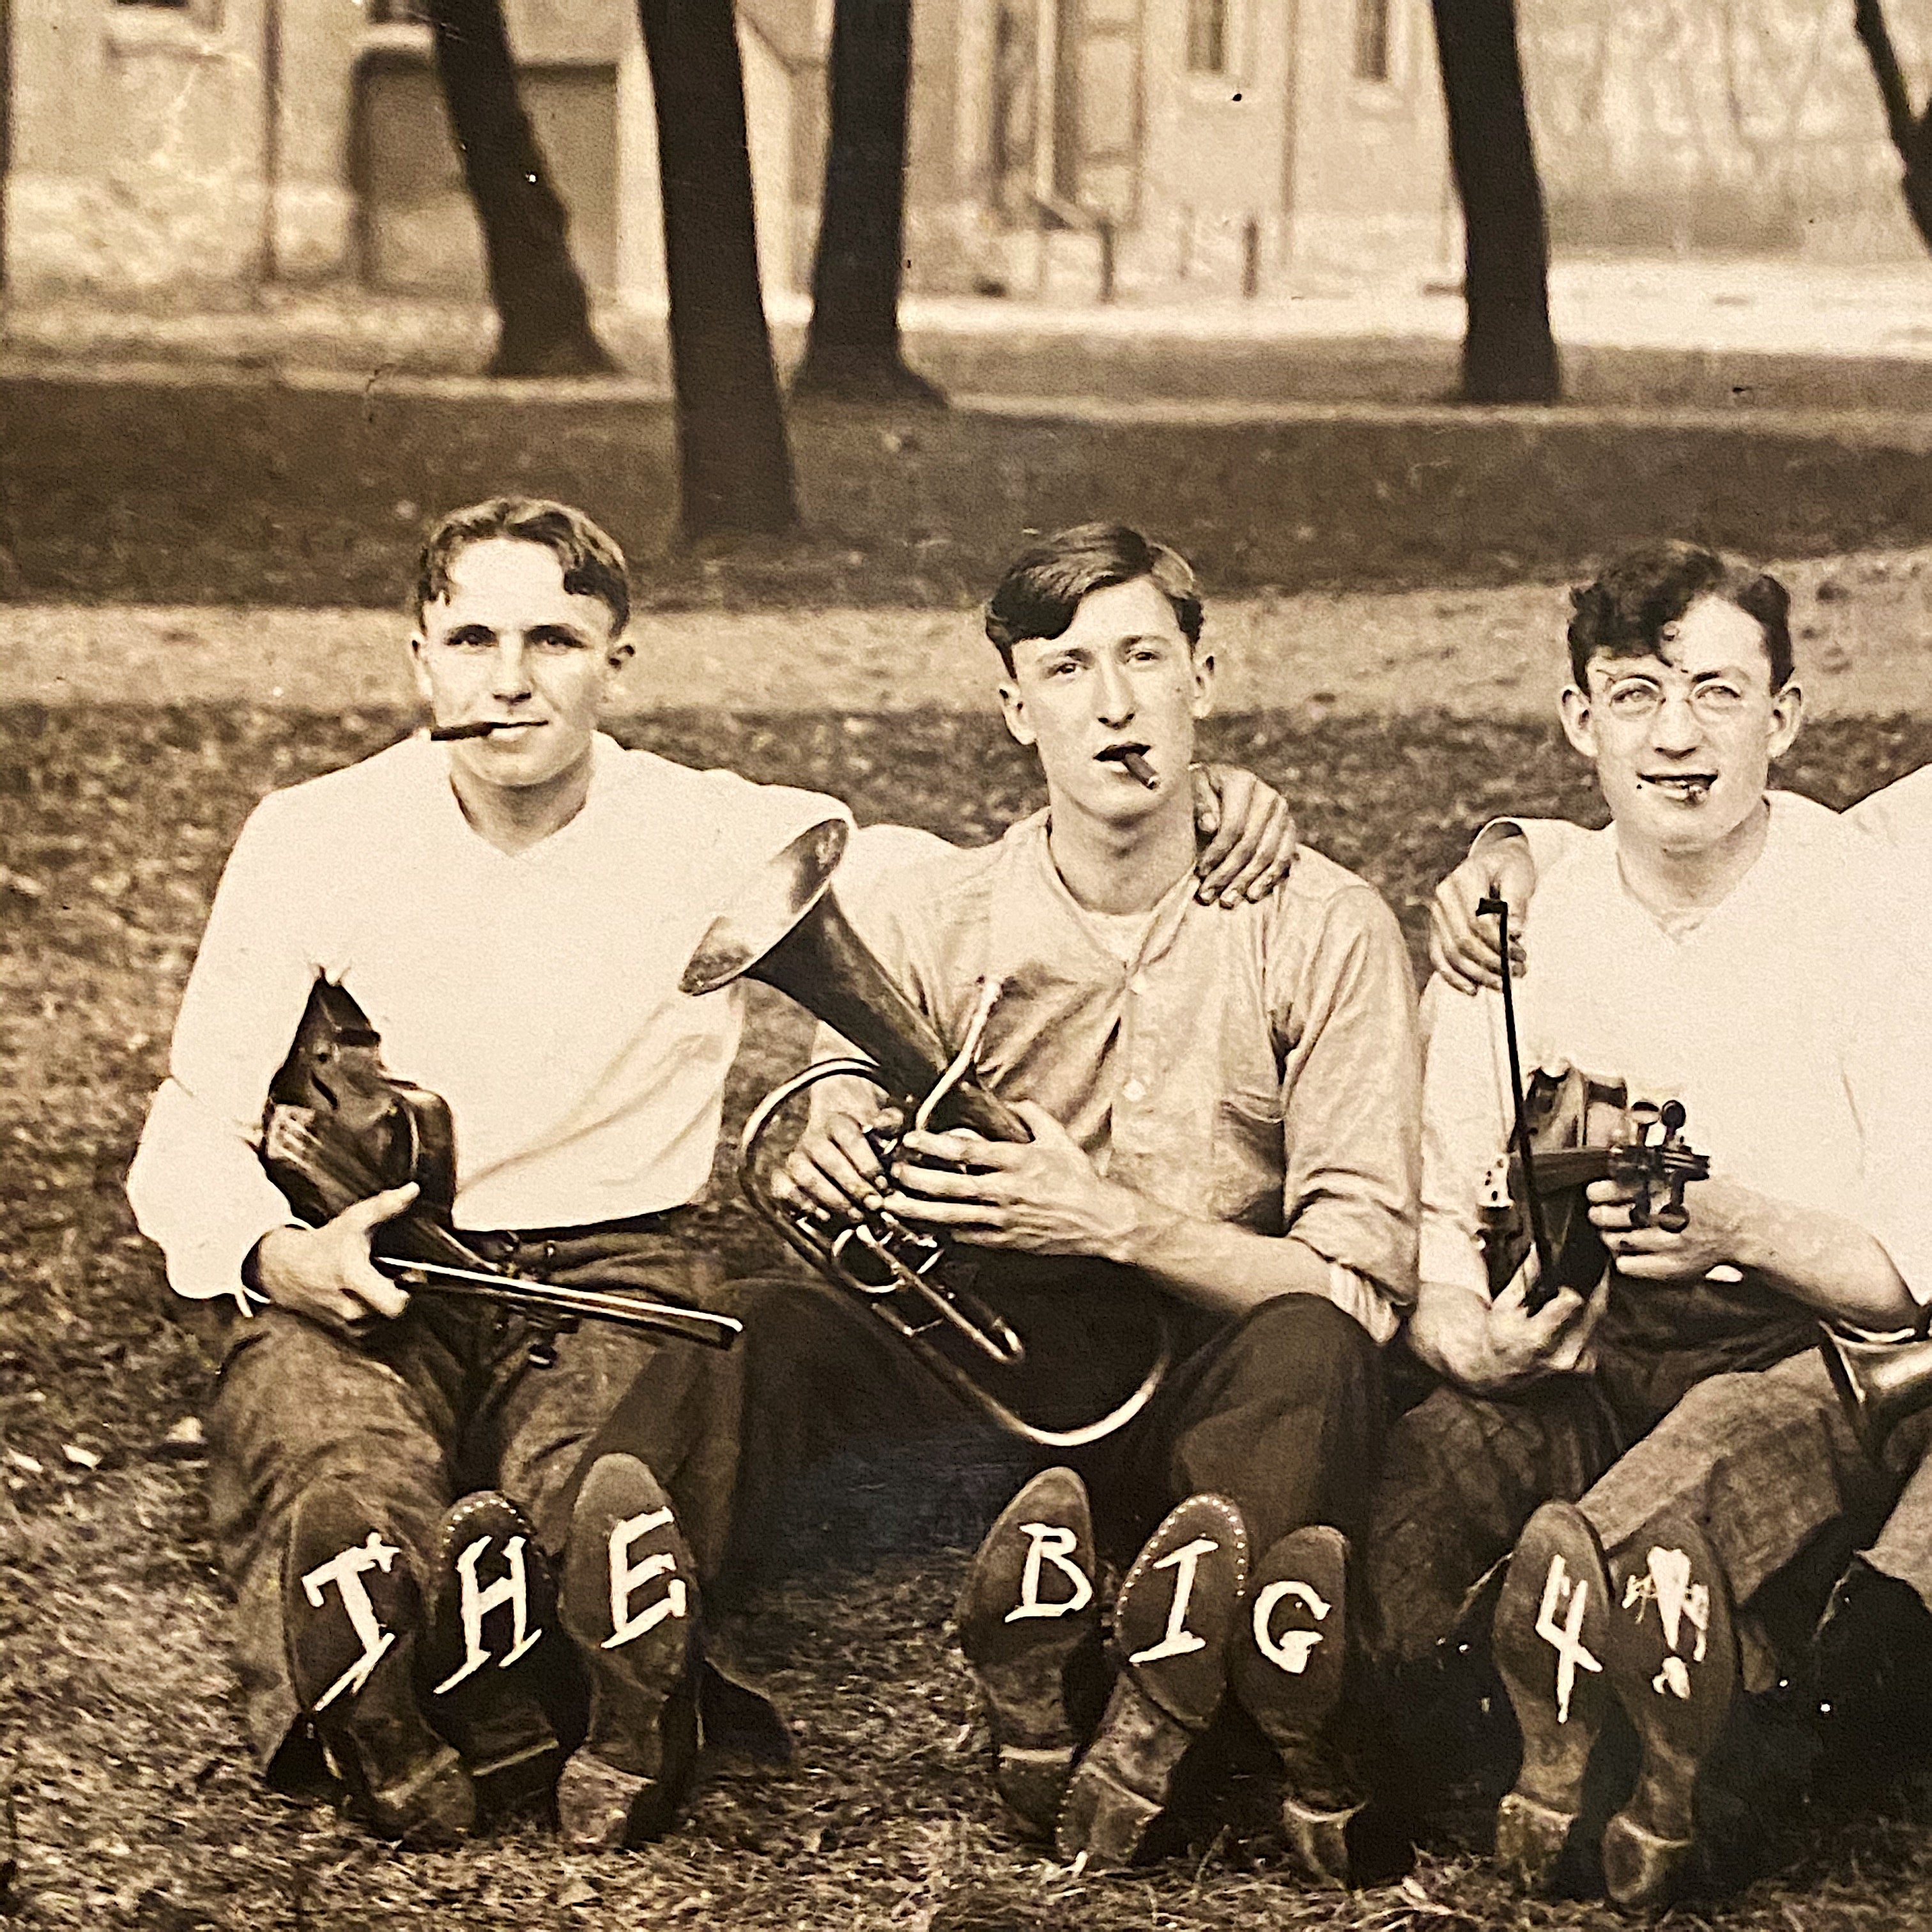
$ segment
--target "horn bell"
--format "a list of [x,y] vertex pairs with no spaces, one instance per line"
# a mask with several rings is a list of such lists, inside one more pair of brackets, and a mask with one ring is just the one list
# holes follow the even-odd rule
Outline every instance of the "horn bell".
[[[718,990],[740,977],[754,978],[784,992],[875,1061],[898,1093],[914,1096],[926,1093],[939,1081],[954,1058],[932,1023],[910,1001],[847,919],[830,887],[850,830],[844,820],[827,820],[809,827],[758,870],[705,933],[680,980],[680,991],[693,996]],[[947,1094],[935,1112],[934,1126],[969,1126],[988,1138],[1024,1142],[1031,1136],[1013,1109],[969,1076]]]
[[1900,1424],[1932,1403],[1932,1340],[1885,1342],[1851,1336],[1827,1327],[1822,1330],[1820,1346],[1829,1376],[1862,1447],[1874,1461],[1880,1460],[1892,1432]]

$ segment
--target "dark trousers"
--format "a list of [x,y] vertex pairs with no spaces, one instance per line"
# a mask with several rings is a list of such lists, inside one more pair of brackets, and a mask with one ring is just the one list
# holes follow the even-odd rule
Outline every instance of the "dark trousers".
[[[355,1341],[276,1308],[228,1323],[217,1340],[222,1364],[208,1409],[210,1532],[235,1601],[234,1652],[252,1744],[272,1778],[296,1770],[292,1758],[277,1762],[301,1724],[286,1660],[282,1605],[282,1555],[291,1515],[302,1496],[324,1484],[341,1482],[395,1532],[426,1584],[436,1526],[452,1502],[476,1487],[500,1487],[540,1522],[558,1523],[556,1498],[570,1486],[587,1437],[640,1372],[655,1346],[650,1336],[596,1322],[556,1339],[555,1364],[539,1368],[530,1360],[530,1332],[516,1320],[500,1325],[490,1310],[418,1295],[403,1316]],[[699,1296],[716,1264],[685,1255],[668,1238],[626,1239],[616,1245],[666,1289]]]
[[1427,1658],[1455,1628],[1472,1591],[1510,1551],[1532,1514],[1547,1500],[1578,1501],[1655,1419],[1615,1403],[1595,1376],[1553,1376],[1510,1396],[1488,1399],[1442,1384],[1391,1425],[1358,1560],[1370,1613],[1356,1624],[1376,1663],[1394,1672]]
[[[648,1463],[672,1498],[704,1588],[730,1605],[741,1598],[788,1486],[837,1451],[986,1426],[978,1409],[940,1379],[855,1298],[812,1280],[784,1277],[743,1284],[738,1305],[746,1332],[730,1353],[668,1348],[656,1352],[592,1442],[584,1466],[607,1451],[623,1450]],[[1180,1310],[1176,1363],[1146,1409],[1112,1437],[1082,1450],[1034,1450],[1039,1467],[1064,1462],[1078,1468],[1094,1491],[1097,1530],[1114,1553],[1132,1552],[1173,1504],[1196,1491],[1218,1492],[1242,1510],[1257,1556],[1291,1528],[1320,1521],[1355,1534],[1364,1525],[1383,1414],[1381,1353],[1356,1322],[1324,1300],[1292,1294],[1269,1301],[1240,1320],[1214,1324]],[[1080,1383],[1089,1364],[1030,1345],[1038,1375]]]
[[[1616,1354],[1596,1373],[1550,1377],[1516,1395],[1491,1400],[1442,1385],[1392,1427],[1360,1560],[1374,1614],[1368,1624],[1378,1662],[1395,1672],[1420,1661],[1455,1629],[1472,1590],[1510,1551],[1530,1516],[1546,1500],[1578,1503],[1614,1557],[1668,1514],[1688,1515],[1706,1531],[1723,1562],[1736,1604],[1749,1613],[1739,1623],[1750,1682],[1765,1677],[1784,1624],[1806,1633],[1838,1564],[1820,1540],[1841,1534],[1844,1554],[1875,1528],[1898,1484],[1862,1454],[1815,1350],[1808,1348],[1766,1365],[1704,1374],[1684,1388],[1681,1377],[1626,1372]],[[1910,1540],[1903,1529],[1877,1551],[1882,1567],[1910,1575]],[[1754,1602],[1775,1577],[1788,1582],[1791,1604]],[[1780,1576],[1817,1546],[1816,1573]]]

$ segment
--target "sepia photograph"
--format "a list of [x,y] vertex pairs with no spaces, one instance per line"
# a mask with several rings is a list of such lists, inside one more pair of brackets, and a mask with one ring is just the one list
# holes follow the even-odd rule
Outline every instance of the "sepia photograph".
[[38,1931],[733,1932],[1497,1932],[1670,1923],[1744,1932],[1932,1926],[1932,0],[0,0],[0,1921]]

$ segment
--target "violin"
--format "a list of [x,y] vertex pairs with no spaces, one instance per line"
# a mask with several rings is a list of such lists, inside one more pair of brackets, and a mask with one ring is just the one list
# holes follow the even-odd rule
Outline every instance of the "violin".
[[1532,1250],[1539,1255],[1539,1278],[1525,1297],[1526,1311],[1534,1315],[1566,1287],[1588,1296],[1601,1280],[1612,1258],[1599,1232],[1588,1219],[1586,1189],[1592,1181],[1612,1178],[1634,1186],[1630,1224],[1679,1232],[1688,1223],[1684,1192],[1692,1182],[1709,1177],[1709,1160],[1684,1140],[1686,1111],[1680,1102],[1629,1101],[1626,1088],[1569,1069],[1534,1071],[1522,1092],[1516,1148],[1493,1165],[1485,1178],[1479,1211],[1479,1232],[1492,1298],[1504,1291]]
[[1709,1177],[1709,1160],[1682,1138],[1687,1113],[1680,1101],[1631,1102],[1625,1085],[1595,1081],[1575,1068],[1537,1070],[1525,1086],[1515,1016],[1506,901],[1492,894],[1478,903],[1478,914],[1496,917],[1502,968],[1501,988],[1514,1114],[1511,1152],[1486,1174],[1479,1211],[1479,1232],[1491,1298],[1503,1292],[1532,1251],[1538,1257],[1538,1278],[1524,1297],[1525,1312],[1535,1315],[1566,1287],[1590,1295],[1611,1265],[1610,1252],[1588,1217],[1586,1188],[1594,1180],[1612,1178],[1634,1186],[1630,1225],[1681,1232],[1689,1222],[1683,1196],[1690,1182]]
[[379,1270],[406,1286],[459,1299],[486,1301],[521,1316],[534,1332],[530,1356],[541,1366],[555,1360],[555,1338],[586,1318],[726,1348],[742,1330],[736,1319],[676,1301],[653,1301],[626,1293],[551,1282],[476,1251],[452,1225],[457,1159],[452,1112],[442,1096],[389,1075],[382,1063],[380,1037],[356,1000],[340,984],[317,975],[287,1057],[271,1082],[263,1118],[260,1156],[265,1169],[303,1222],[320,1226],[356,1202],[413,1180],[419,1190],[415,1202],[373,1231],[370,1258]]

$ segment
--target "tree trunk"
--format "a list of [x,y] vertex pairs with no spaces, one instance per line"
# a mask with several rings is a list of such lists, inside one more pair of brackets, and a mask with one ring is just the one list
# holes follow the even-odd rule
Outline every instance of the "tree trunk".
[[903,260],[903,223],[910,72],[910,0],[836,0],[830,65],[830,121],[824,195],[813,280],[813,309],[804,358],[794,379],[794,394],[943,406],[943,394],[906,366],[902,354],[898,316]]
[[1922,239],[1932,248],[1932,106],[1923,116],[1915,113],[1883,14],[1882,0],[1855,0],[1854,28],[1867,52],[1885,109],[1889,134],[1902,164],[1901,187],[1909,212]]
[[654,94],[662,179],[670,346],[680,441],[682,527],[688,538],[728,532],[782,532],[796,522],[791,464],[760,290],[742,68],[730,0],[638,0]]
[[1548,238],[1518,54],[1514,0],[1432,0],[1454,172],[1463,212],[1466,234],[1466,324],[1461,394],[1470,402],[1553,402],[1561,393],[1558,360],[1550,326],[1547,296]]
[[462,157],[465,179],[483,232],[489,283],[500,324],[499,340],[488,373],[508,376],[577,375],[608,372],[616,366],[592,330],[584,286],[568,250],[567,213],[551,186],[533,128],[522,106],[500,0],[428,0],[437,69],[450,123]]

